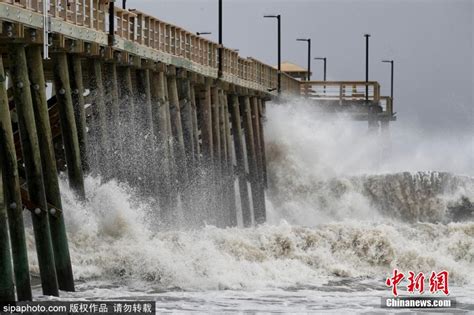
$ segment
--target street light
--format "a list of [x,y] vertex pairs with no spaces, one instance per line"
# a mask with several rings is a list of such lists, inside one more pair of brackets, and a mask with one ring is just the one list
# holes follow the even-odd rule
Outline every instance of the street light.
[[391,95],[392,103],[393,105],[394,82],[394,61],[392,60],[382,60],[383,63],[390,63],[391,65]]
[[366,39],[366,100],[368,103],[369,95],[369,91],[368,93],[369,88],[368,84],[369,80],[369,39],[371,35],[369,34],[365,34],[364,36]]
[[277,87],[278,93],[281,93],[281,15],[265,15],[264,18],[276,18],[278,23],[277,25],[278,31],[278,43],[277,47],[278,51],[278,83]]
[[327,58],[325,57],[317,57],[313,59],[318,60],[323,60],[324,64],[324,73],[323,80],[326,81],[326,77],[327,65]]
[[310,38],[306,39],[302,39],[300,38],[296,40],[299,41],[304,41],[308,43],[308,64],[307,69],[308,73],[307,77],[307,81],[310,81],[311,75],[311,40]]
[[122,3],[122,7],[125,11],[126,7],[126,0],[123,0]]
[[201,35],[209,35],[213,33],[210,32],[196,32],[196,35],[200,36]]
[[222,76],[223,66],[223,37],[222,31],[223,25],[223,7],[222,0],[218,0],[218,41],[219,45],[218,52],[218,60],[219,64],[218,69],[218,76],[220,77]]

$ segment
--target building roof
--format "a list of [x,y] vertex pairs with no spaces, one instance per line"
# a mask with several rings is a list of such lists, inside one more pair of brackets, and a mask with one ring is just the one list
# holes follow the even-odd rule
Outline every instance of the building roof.
[[288,73],[295,72],[302,72],[307,73],[307,69],[305,69],[302,67],[298,65],[294,64],[290,62],[282,62],[281,65],[281,71],[284,72],[290,72]]

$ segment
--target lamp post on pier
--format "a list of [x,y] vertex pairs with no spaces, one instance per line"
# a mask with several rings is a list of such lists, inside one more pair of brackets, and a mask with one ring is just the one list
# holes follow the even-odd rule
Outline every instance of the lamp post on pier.
[[390,63],[391,65],[391,95],[392,103],[393,105],[393,101],[394,85],[394,60],[382,60],[383,63]]
[[307,70],[308,72],[307,77],[307,81],[310,81],[311,77],[311,40],[310,38],[304,39],[300,38],[296,40],[299,41],[304,41],[308,43],[308,56]]
[[382,60],[383,63],[390,63],[391,67],[391,81],[390,104],[389,114],[391,115],[390,118],[386,117],[385,119],[381,121],[381,130],[386,134],[388,134],[389,124],[389,122],[393,115],[393,107],[394,87],[394,60]]
[[278,66],[277,64],[278,70],[278,81],[277,90],[280,95],[281,91],[281,15],[265,15],[264,18],[275,18],[277,19],[278,39],[277,50],[278,48]]
[[366,39],[366,93],[365,93],[367,103],[369,99],[369,88],[368,84],[369,80],[369,39],[371,35],[369,34],[365,34],[364,36]]
[[324,64],[323,80],[326,81],[327,67],[327,58],[325,57],[317,57],[313,59],[318,60],[323,60]]
[[222,76],[223,66],[223,14],[223,5],[222,0],[218,0],[218,42],[219,46],[218,51],[218,64],[219,62],[218,69],[218,76],[220,77]]

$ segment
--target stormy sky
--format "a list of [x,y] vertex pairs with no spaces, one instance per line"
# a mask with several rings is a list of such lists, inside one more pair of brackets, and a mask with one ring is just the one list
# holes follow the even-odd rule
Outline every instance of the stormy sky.
[[[263,18],[263,14],[282,14],[282,58],[306,67],[307,54],[306,43],[296,42],[297,37],[311,37],[313,56],[328,57],[328,80],[365,80],[365,44],[363,34],[370,33],[370,79],[379,81],[382,85],[382,94],[389,95],[390,69],[388,64],[381,63],[381,59],[395,59],[395,109],[398,113],[399,126],[416,127],[422,133],[452,135],[472,133],[474,129],[473,96],[474,57],[473,50],[473,22],[474,8],[472,0],[251,0],[224,0],[224,43],[227,47],[239,49],[242,56],[251,56],[272,65],[276,65],[276,20]],[[210,31],[209,39],[217,41],[217,0],[127,0],[128,6],[155,16],[165,21],[181,26],[190,31]],[[312,61],[313,79],[322,79],[322,62]]]

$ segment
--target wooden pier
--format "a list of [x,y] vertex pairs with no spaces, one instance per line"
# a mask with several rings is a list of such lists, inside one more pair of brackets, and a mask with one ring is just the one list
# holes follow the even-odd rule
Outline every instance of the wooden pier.
[[[278,70],[253,58],[242,58],[235,52],[178,27],[136,10],[124,10],[105,0],[0,0],[0,297],[0,301],[32,300],[23,211],[31,212],[42,286],[44,294],[57,296],[60,290],[75,291],[64,218],[69,209],[63,209],[57,174],[64,171],[79,200],[87,199],[83,180],[86,174],[100,175],[104,180],[115,179],[126,182],[146,195],[155,197],[159,209],[158,220],[164,224],[174,224],[180,215],[194,219],[197,225],[214,224],[223,227],[236,226],[239,220],[247,227],[266,222],[265,191],[267,187],[264,124],[266,103],[277,97]],[[321,83],[303,83],[281,72],[281,86],[284,94],[310,96],[317,87],[316,96],[332,97],[328,91],[336,84],[325,82],[320,93]],[[382,121],[393,119],[391,100],[381,97],[376,84],[371,105],[386,104],[374,119]],[[339,106],[353,96],[344,94],[350,84],[340,83]],[[366,115],[370,110],[365,106]]]

